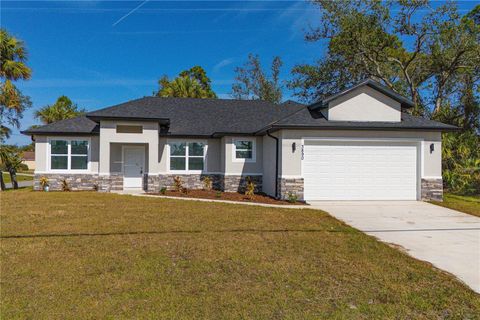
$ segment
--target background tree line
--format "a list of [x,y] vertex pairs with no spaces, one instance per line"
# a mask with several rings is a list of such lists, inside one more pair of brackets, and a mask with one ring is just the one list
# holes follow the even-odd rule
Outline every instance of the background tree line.
[[[412,114],[455,125],[461,128],[460,132],[443,134],[443,158],[444,180],[447,188],[457,193],[480,193],[480,5],[465,15],[460,15],[456,3],[450,2],[432,9],[428,0],[403,0],[387,2],[376,0],[313,0],[320,13],[319,24],[308,29],[305,34],[305,40],[309,42],[323,41],[327,43],[327,52],[312,64],[298,64],[292,69],[288,80],[281,80],[282,59],[275,56],[268,71],[262,66],[258,55],[250,54],[245,63],[235,69],[235,79],[230,96],[237,99],[258,99],[281,103],[285,89],[290,90],[295,98],[305,103],[310,103],[342,90],[366,78],[375,79],[397,92],[410,98],[415,104]],[[1,30],[1,71],[0,113],[1,117],[0,137],[2,141],[9,136],[11,126],[18,127],[23,111],[31,105],[30,100],[15,87],[14,82],[20,79],[29,80],[32,71],[26,65],[26,52],[22,42]],[[200,65],[181,72],[173,79],[163,75],[158,82],[160,88],[153,95],[168,97],[217,98],[211,86],[211,81]],[[76,116],[85,112],[67,97],[61,96],[56,103],[38,110],[35,116],[45,124]]]

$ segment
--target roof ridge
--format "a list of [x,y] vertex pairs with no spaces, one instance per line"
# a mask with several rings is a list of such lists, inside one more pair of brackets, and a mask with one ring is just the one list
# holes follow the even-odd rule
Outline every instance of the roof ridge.
[[300,109],[299,109],[292,113],[286,116],[276,120],[270,123],[261,129],[255,132],[255,134],[259,132],[260,132],[264,131],[267,127],[271,127],[272,126],[276,123],[283,120],[288,118],[305,109],[308,109],[308,107],[302,104],[301,105]]

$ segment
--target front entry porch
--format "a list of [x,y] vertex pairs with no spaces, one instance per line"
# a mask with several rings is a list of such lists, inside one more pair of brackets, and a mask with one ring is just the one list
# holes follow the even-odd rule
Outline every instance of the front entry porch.
[[110,170],[109,177],[117,177],[116,180],[122,179],[122,188],[115,188],[116,190],[137,191],[144,190],[144,175],[148,173],[148,156],[149,152],[148,148],[148,144],[136,143],[111,143],[109,153]]

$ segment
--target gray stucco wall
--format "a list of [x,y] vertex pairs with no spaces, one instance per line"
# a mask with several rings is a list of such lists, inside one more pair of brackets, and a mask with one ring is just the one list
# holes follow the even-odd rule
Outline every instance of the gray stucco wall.
[[[423,155],[423,166],[421,166],[422,177],[441,177],[441,132],[409,131],[369,131],[361,130],[357,131],[337,130],[281,130],[282,143],[282,147],[281,151],[282,155],[280,174],[284,176],[300,177],[302,173],[301,170],[301,153],[302,137],[317,137],[324,138],[328,137],[335,138],[352,138],[356,139],[361,138],[392,139],[423,139],[423,147],[421,151]],[[291,146],[294,141],[300,148],[293,154]],[[430,154],[430,144],[434,144],[435,151]]]
[[145,168],[149,168],[149,159],[148,152],[149,152],[147,144],[133,143],[126,144],[124,143],[110,143],[110,173],[119,173],[123,172],[123,146],[143,146],[145,149]]
[[394,100],[378,91],[370,87],[365,86],[356,89],[341,97],[330,102],[327,114],[329,120],[338,121],[388,121],[397,122],[401,121],[401,106],[399,102]]
[[[225,174],[240,175],[263,174],[263,137],[244,137],[238,136],[240,137],[225,137],[223,140],[225,141],[224,145],[225,149],[224,155],[225,163]],[[243,138],[250,139],[254,139],[256,148],[256,158],[254,162],[238,161],[234,160],[233,155],[233,139],[241,139]]]
[[[116,143],[130,143],[132,144],[139,143],[148,145],[148,172],[159,172],[160,166],[159,167],[158,154],[159,141],[158,132],[159,126],[157,122],[115,121],[106,120],[100,122],[100,163],[99,170],[100,174],[108,174],[111,172],[110,167],[110,146]],[[140,125],[143,126],[143,133],[139,134],[135,133],[116,133],[116,124]]]
[[[276,178],[275,174],[276,168],[275,169],[276,159],[276,141],[272,138],[268,136],[263,136],[263,179],[262,184],[263,190],[267,195],[275,196],[275,182]],[[275,136],[277,134],[272,134]]]
[[98,173],[99,167],[99,136],[68,136],[64,137],[60,136],[49,136],[37,135],[34,137],[35,141],[35,166],[36,164],[35,172],[42,173],[49,171],[48,165],[49,143],[49,139],[63,139],[61,138],[70,139],[90,139],[90,169],[85,173]]

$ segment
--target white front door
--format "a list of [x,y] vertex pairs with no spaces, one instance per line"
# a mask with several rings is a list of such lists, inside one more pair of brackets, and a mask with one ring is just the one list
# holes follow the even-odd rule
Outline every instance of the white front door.
[[340,142],[314,142],[305,143],[304,152],[303,172],[304,178],[304,200],[417,200],[417,148],[415,144],[395,143],[356,142],[352,141]]
[[125,146],[123,150],[124,164],[123,162],[124,176],[124,189],[142,189],[143,175],[144,168],[145,164],[145,148],[136,146]]

